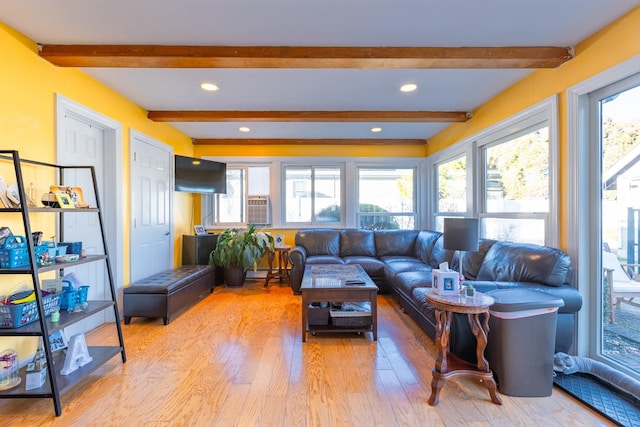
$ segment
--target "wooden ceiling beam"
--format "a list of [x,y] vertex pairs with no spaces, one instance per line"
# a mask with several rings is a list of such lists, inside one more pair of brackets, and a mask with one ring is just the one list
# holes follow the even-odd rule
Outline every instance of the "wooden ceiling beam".
[[243,145],[247,146],[274,145],[370,145],[427,145],[428,141],[424,139],[297,139],[293,138],[289,139],[196,139],[192,139],[193,145]]
[[573,58],[573,48],[546,46],[476,47],[332,47],[270,46],[177,46],[155,45],[41,45],[39,55],[55,65],[66,67],[172,68],[318,68],[337,69],[342,68],[365,69],[444,69],[448,68],[477,69],[519,69],[554,68]]
[[295,122],[421,122],[442,123],[465,122],[473,116],[470,112],[422,111],[148,111],[148,118],[157,122]]

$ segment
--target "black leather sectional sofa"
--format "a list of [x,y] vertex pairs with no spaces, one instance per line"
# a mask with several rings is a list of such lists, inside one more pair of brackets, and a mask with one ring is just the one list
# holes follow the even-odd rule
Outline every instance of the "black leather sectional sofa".
[[[459,254],[443,249],[443,234],[438,231],[341,229],[309,229],[299,231],[295,238],[295,246],[288,257],[291,263],[290,283],[294,293],[299,293],[305,264],[359,263],[379,287],[381,293],[391,293],[403,308],[433,340],[435,336],[434,309],[426,302],[425,291],[432,284],[432,270],[437,268],[441,262],[447,261],[453,270],[459,271]],[[558,249],[538,245],[481,239],[478,252],[462,252],[463,275],[480,293],[498,289],[523,288],[544,292],[563,299],[564,305],[558,311],[555,351],[568,353],[572,350],[576,315],[582,304],[582,297],[576,288],[571,285],[573,271],[569,255]],[[462,357],[474,358],[475,341],[469,330],[466,318],[457,315],[450,340],[451,350]]]

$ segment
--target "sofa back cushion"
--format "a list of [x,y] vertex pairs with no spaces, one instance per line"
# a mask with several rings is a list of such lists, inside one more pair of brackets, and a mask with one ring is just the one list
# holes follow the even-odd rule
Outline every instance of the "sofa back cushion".
[[450,250],[444,249],[443,244],[444,240],[444,236],[442,233],[436,240],[434,245],[429,259],[427,263],[434,268],[438,268],[441,263],[445,261],[449,263],[450,269],[453,264],[453,259],[454,251]]
[[415,256],[415,244],[418,233],[418,230],[377,230],[374,232],[375,240],[376,257],[390,256],[394,255]]
[[338,230],[324,229],[310,229],[308,230],[301,230],[296,233],[295,240],[296,246],[301,246],[305,248],[307,256],[326,255],[340,256],[340,234]]
[[487,253],[477,276],[477,280],[485,280],[511,282],[533,282],[551,286],[560,286],[565,283],[569,283],[572,272],[571,261],[569,255],[559,249],[531,244],[498,241],[493,244]]
[[[479,239],[479,247],[478,251],[472,252],[465,252],[462,254],[463,274],[466,280],[476,280],[479,271],[485,258],[487,253],[491,247],[496,241],[487,239]],[[457,264],[457,258],[454,262],[454,269],[458,270],[459,268]]]
[[435,231],[425,230],[421,230],[418,235],[416,239],[415,250],[415,255],[418,259],[427,264],[430,264],[431,256],[436,242],[442,233]]
[[375,247],[374,233],[372,230],[360,229],[345,229],[340,231],[340,257],[357,256],[365,256],[374,257],[376,256]]

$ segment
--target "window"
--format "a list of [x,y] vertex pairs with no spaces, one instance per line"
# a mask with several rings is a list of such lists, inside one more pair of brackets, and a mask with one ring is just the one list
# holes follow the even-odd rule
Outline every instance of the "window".
[[259,206],[266,196],[268,203],[269,228],[298,229],[307,227],[346,228],[384,228],[417,229],[425,226],[425,217],[418,212],[426,212],[426,208],[420,209],[426,202],[419,189],[424,188],[427,159],[423,158],[367,158],[345,157],[338,160],[334,157],[314,157],[312,165],[308,157],[234,157],[222,158],[215,159],[227,163],[227,194],[203,197],[201,223],[210,228],[241,227],[248,223],[263,224],[250,219],[263,212]]
[[552,97],[456,145],[433,156],[433,162],[436,178],[430,187],[434,209],[432,228],[442,231],[442,218],[449,216],[479,217],[481,236],[485,238],[557,246],[558,239],[557,232],[557,100]]
[[358,201],[357,214],[359,227],[367,229],[414,229],[416,222],[415,177],[416,170],[412,168],[397,169],[393,168],[368,168],[360,167],[358,171]]
[[[247,217],[248,207],[248,200],[253,196],[265,196],[269,199],[270,177],[270,168],[267,166],[237,166],[227,165],[227,194],[215,194],[215,216],[213,224],[202,221],[207,225],[242,224],[250,221],[252,219]],[[206,212],[212,212],[213,201],[209,200],[205,202],[205,208]],[[209,214],[209,219],[213,216]]]
[[344,215],[342,205],[343,168],[338,166],[284,166],[284,173],[285,186],[284,191],[284,201],[285,223],[290,224],[342,224]]
[[240,168],[235,168],[227,167],[227,194],[218,194],[216,206],[217,208],[216,223],[222,224],[227,223],[240,223],[244,222],[245,215],[246,169]]
[[480,153],[483,163],[483,236],[493,239],[545,244],[545,227],[549,210],[549,129],[546,125],[527,130],[516,136],[512,135],[497,143],[485,146]]
[[439,230],[443,230],[443,223],[442,219],[446,216],[451,216],[456,213],[461,216],[465,215],[467,211],[467,199],[468,195],[467,176],[467,160],[466,156],[461,156],[451,160],[447,160],[442,163],[436,165],[436,179],[437,183],[436,202],[436,208],[434,213],[435,223],[435,229]]

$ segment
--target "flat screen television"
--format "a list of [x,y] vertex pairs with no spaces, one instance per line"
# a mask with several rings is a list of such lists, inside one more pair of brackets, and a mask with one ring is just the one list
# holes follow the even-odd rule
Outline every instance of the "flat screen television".
[[177,155],[175,155],[175,191],[179,191],[197,193],[226,193],[226,164],[219,162],[189,157]]

